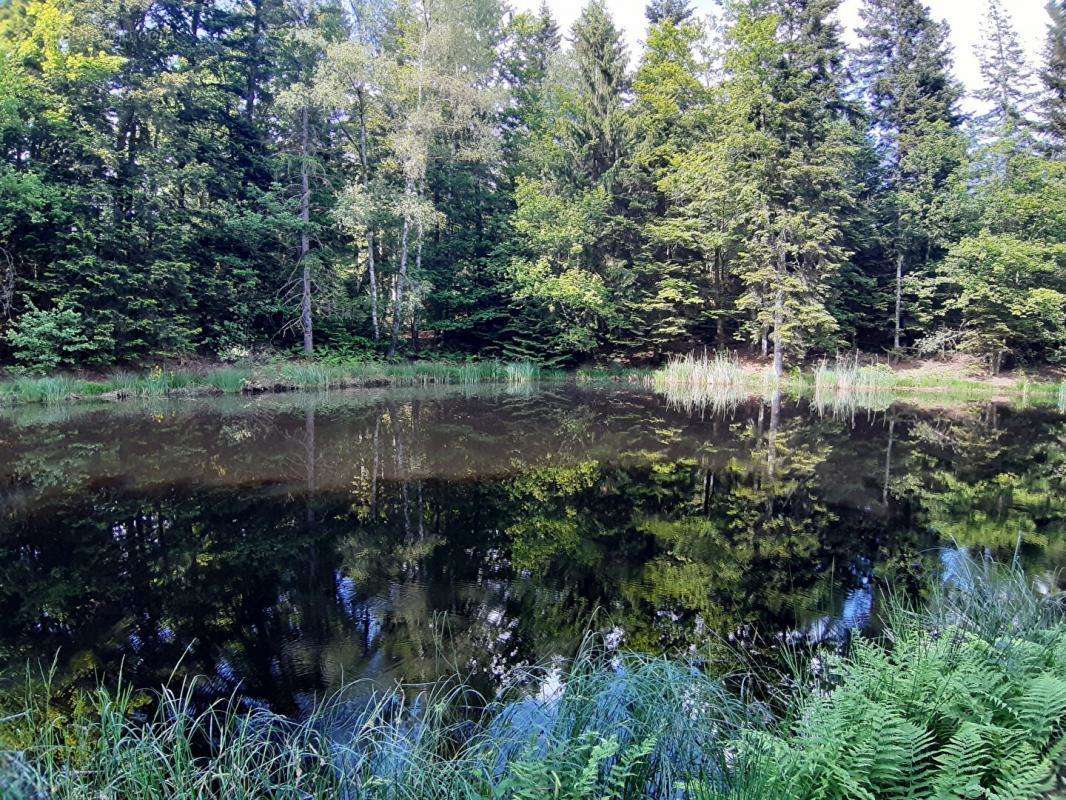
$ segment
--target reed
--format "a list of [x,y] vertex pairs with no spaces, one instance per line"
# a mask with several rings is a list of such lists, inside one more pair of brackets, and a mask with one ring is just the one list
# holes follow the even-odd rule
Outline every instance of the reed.
[[533,383],[540,375],[540,366],[531,361],[508,362],[504,367],[507,383],[511,385]]
[[231,367],[212,370],[205,375],[204,380],[206,384],[224,394],[239,394],[248,383],[253,374],[249,369],[238,367]]
[[746,381],[746,375],[737,358],[733,355],[721,352],[715,352],[709,357],[705,353],[701,358],[691,354],[684,356],[671,358],[665,366],[654,374],[654,379],[657,384],[677,387],[706,388],[743,385]]

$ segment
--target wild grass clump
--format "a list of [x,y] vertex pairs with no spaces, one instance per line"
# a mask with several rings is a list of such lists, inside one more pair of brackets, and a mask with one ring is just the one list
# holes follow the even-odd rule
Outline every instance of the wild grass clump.
[[746,377],[744,371],[735,355],[715,351],[714,355],[698,357],[693,354],[672,358],[664,367],[655,373],[655,380],[663,384],[677,386],[706,387],[735,386],[744,383]]
[[57,375],[46,377],[19,377],[9,382],[5,388],[4,395],[8,402],[20,402],[54,404],[65,402],[76,396],[84,394],[84,386],[86,382],[66,375]]
[[248,383],[252,375],[251,370],[239,367],[229,367],[209,371],[204,378],[205,384],[225,394],[240,394]]
[[855,360],[839,359],[832,365],[823,360],[816,368],[813,377],[813,404],[821,413],[850,414],[859,409],[874,410],[884,410],[896,400],[897,376],[886,366],[859,365]]
[[13,800],[103,797],[136,800],[152,798],[422,798],[613,798],[664,797],[686,782],[718,780],[723,765],[706,754],[720,752],[748,723],[745,709],[714,681],[687,667],[661,658],[615,656],[589,651],[578,658],[567,673],[550,668],[531,671],[499,701],[487,702],[459,683],[425,691],[397,689],[381,693],[358,683],[319,707],[308,719],[296,722],[262,710],[247,712],[234,702],[196,711],[193,682],[160,694],[148,719],[137,719],[141,699],[127,687],[89,692],[70,715],[55,714],[47,680],[43,688],[33,684],[22,712],[3,720],[0,793]]
[[822,361],[815,370],[814,383],[816,393],[829,391],[842,392],[856,392],[889,391],[895,388],[898,379],[889,367],[877,365],[859,365],[855,360],[839,359],[833,365],[829,365],[826,361]]
[[311,362],[295,362],[282,365],[278,371],[280,381],[295,388],[312,389],[327,389],[340,384],[342,378],[346,376],[344,368],[333,365],[322,364]]
[[522,384],[528,384],[533,382],[540,376],[540,369],[539,365],[531,361],[519,361],[505,364],[505,372],[507,383],[511,385]]
[[690,409],[701,409],[710,408],[716,412],[728,411],[763,388],[759,378],[746,373],[735,355],[719,352],[710,355],[696,356],[692,354],[673,358],[662,368],[653,374],[652,382],[657,391],[663,393],[671,404]]

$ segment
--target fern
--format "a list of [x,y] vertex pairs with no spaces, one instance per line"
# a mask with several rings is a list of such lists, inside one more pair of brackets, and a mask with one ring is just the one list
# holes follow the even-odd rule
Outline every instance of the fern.
[[930,800],[965,800],[982,797],[984,793],[981,783],[984,767],[989,757],[989,744],[982,732],[981,726],[971,723],[964,723],[943,749],[934,759],[939,770],[931,783]]
[[1047,673],[1035,677],[1011,705],[1017,714],[1017,719],[1028,739],[1041,749],[1048,746],[1057,736],[1061,735],[1066,717],[1066,680]]

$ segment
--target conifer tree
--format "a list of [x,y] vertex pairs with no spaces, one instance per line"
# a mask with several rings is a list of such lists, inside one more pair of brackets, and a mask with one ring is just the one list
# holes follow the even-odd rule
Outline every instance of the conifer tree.
[[658,25],[667,20],[675,25],[680,25],[689,21],[693,14],[693,10],[688,0],[650,0],[645,10],[645,16],[651,26]]
[[903,309],[904,277],[911,269],[925,267],[943,248],[945,208],[952,180],[964,158],[965,147],[956,129],[960,121],[956,106],[962,91],[952,75],[947,26],[935,21],[920,0],[865,0],[861,10],[863,25],[859,32],[862,44],[857,58],[865,96],[872,110],[873,133],[886,168],[882,199],[882,223],[888,232],[886,248],[894,260],[893,347],[898,349],[902,343],[904,322]]
[[999,0],[987,0],[985,12],[982,20],[981,39],[976,49],[983,84],[974,95],[989,107],[981,119],[993,131],[1015,130],[1025,118],[1034,98],[1032,71],[1029,67],[1010,16]]
[[1047,8],[1050,18],[1044,54],[1044,63],[1040,75],[1043,91],[1043,97],[1040,106],[1041,131],[1046,138],[1049,149],[1060,156],[1066,149],[1066,0],[1048,0]]
[[611,18],[602,0],[591,0],[574,24],[572,32],[574,62],[578,78],[574,110],[568,132],[578,163],[579,174],[594,183],[611,178],[616,170],[628,144],[629,128],[625,107],[630,87],[627,64],[628,56],[621,32]]

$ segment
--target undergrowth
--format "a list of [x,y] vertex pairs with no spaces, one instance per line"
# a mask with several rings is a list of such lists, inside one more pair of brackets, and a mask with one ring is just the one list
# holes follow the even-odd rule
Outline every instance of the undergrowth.
[[21,705],[0,722],[0,793],[5,798],[93,798],[123,800],[227,798],[508,799],[627,800],[631,798],[693,798],[697,800],[878,800],[882,798],[1026,800],[1051,789],[1066,733],[1066,635],[1061,598],[1036,595],[1019,572],[975,562],[954,550],[945,563],[945,580],[921,611],[890,598],[882,637],[856,639],[850,653],[817,659],[770,704],[785,711],[774,718],[767,706],[737,692],[748,680],[712,678],[692,664],[588,648],[566,668],[557,664],[528,672],[488,703],[458,680],[430,689],[403,686],[382,694],[357,684],[321,705],[307,720],[295,721],[233,703],[196,710],[194,683],[161,692],[146,718],[129,686],[87,692],[69,712],[56,713],[48,685],[30,681]]
[[450,362],[422,361],[403,363],[376,361],[308,361],[280,362],[251,366],[233,366],[198,370],[155,368],[143,374],[119,371],[103,378],[84,378],[67,375],[44,377],[22,377],[0,382],[0,404],[57,404],[86,399],[150,398],[202,394],[219,394],[306,389],[319,390],[368,386],[387,386],[408,387],[435,384],[468,385],[483,383],[532,383],[540,377],[540,367],[529,362],[508,363],[488,360]]

